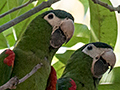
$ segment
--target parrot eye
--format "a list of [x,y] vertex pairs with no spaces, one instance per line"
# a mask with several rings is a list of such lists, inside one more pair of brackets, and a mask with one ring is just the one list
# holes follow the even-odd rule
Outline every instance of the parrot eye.
[[92,50],[93,47],[92,46],[88,46],[87,48],[88,50]]
[[51,14],[49,15],[48,16],[49,19],[53,19],[53,14]]
[[94,58],[96,59],[100,58],[98,57]]

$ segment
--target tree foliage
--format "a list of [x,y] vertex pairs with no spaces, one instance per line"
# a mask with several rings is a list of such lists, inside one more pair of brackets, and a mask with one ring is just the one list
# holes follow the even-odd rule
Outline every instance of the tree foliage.
[[[56,54],[54,58],[53,57],[53,62],[52,64],[55,68],[57,72],[57,77],[59,78],[61,75],[65,65],[70,56],[75,50],[73,50],[70,48],[79,43],[81,43],[86,44],[90,42],[95,42],[97,41],[104,42],[110,45],[114,48],[116,44],[118,32],[117,31],[118,28],[117,23],[115,12],[111,12],[107,9],[99,5],[93,3],[92,0],[79,0],[83,5],[85,9],[84,8],[85,14],[84,14],[85,16],[88,9],[89,7],[90,11],[90,31],[89,29],[86,25],[78,23],[75,23],[75,30],[74,34],[72,38],[68,43],[63,45],[64,46],[66,51],[63,53]],[[16,25],[12,27],[1,33],[0,34],[0,49],[9,48],[14,46],[16,42],[24,31],[32,19],[39,14],[45,11],[52,9],[52,7],[48,8],[47,8],[39,12]],[[119,72],[120,74],[120,67],[115,67],[110,74],[106,73],[103,77],[100,83],[101,83],[99,87],[100,90],[117,90],[119,87],[120,89],[119,82],[120,84],[119,76],[120,78]],[[0,25],[1,25],[15,18],[29,10],[43,2],[45,0],[38,0],[38,2],[35,2],[28,5],[28,6],[14,12],[2,18],[0,18]],[[0,14],[4,13],[9,10],[15,7],[19,6],[28,1],[29,0],[0,0]],[[100,0],[104,2],[105,2],[110,5],[111,5],[111,2],[108,0]]]

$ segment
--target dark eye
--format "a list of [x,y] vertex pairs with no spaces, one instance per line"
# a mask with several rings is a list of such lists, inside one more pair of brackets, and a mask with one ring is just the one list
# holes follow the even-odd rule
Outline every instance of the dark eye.
[[51,14],[47,17],[50,19],[53,19],[54,15],[53,17],[53,14]]
[[68,18],[67,16],[66,20],[70,19]]
[[88,46],[87,48],[88,50],[92,50],[92,46]]
[[94,58],[96,59],[100,58],[98,57]]

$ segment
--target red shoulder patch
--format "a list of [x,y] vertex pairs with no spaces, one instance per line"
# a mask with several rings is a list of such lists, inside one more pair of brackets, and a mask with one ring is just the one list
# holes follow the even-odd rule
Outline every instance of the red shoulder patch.
[[48,82],[49,82],[49,84],[46,89],[47,90],[56,90],[57,78],[56,72],[53,66],[51,66],[51,71]]
[[12,67],[14,66],[15,54],[12,50],[8,49],[7,49],[5,53],[5,54],[9,54],[8,55],[4,60],[3,62],[9,66],[13,66]]
[[76,84],[73,79],[70,78],[70,82],[72,86],[68,89],[70,90],[76,90],[77,87]]

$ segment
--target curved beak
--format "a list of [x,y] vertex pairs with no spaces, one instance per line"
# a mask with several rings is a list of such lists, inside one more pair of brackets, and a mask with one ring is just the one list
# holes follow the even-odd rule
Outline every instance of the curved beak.
[[114,66],[116,62],[116,57],[113,51],[108,51],[104,53],[103,53],[102,57],[104,58],[102,59],[106,59],[105,60],[109,65],[110,66],[110,70],[109,73],[111,71]]
[[74,31],[74,24],[72,20],[67,18],[66,18],[62,21],[61,22],[60,27],[66,37],[66,43],[70,40],[73,35]]
[[110,51],[107,51],[102,54],[98,59],[99,60],[93,60],[92,67],[91,66],[91,71],[94,77],[99,78],[103,77],[102,76],[109,68],[110,66],[110,69],[109,74],[110,72],[113,68],[115,64],[116,60],[116,58],[114,53],[111,49]]
[[56,48],[60,48],[58,47],[62,46],[62,44],[66,42],[66,43],[70,40],[73,35],[74,31],[74,24],[72,20],[68,18],[64,18],[66,19],[61,20],[59,27],[58,25],[57,28],[53,28],[56,30],[53,30],[51,37],[50,43],[52,47]]

